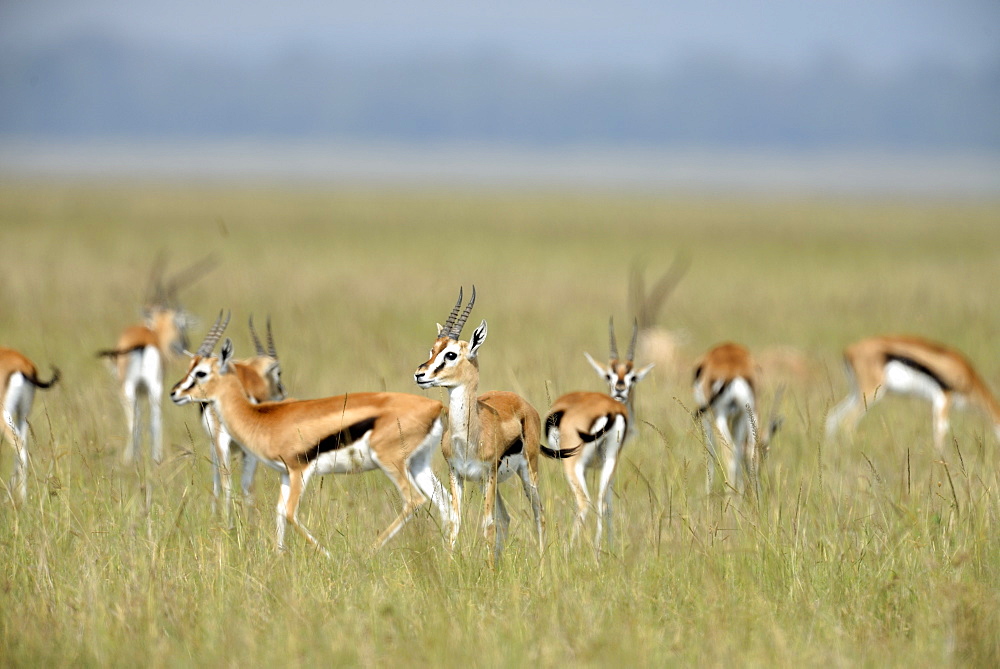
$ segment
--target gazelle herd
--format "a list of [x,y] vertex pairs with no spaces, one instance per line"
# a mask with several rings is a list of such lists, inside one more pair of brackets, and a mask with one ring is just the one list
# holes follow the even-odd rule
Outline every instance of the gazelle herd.
[[[264,346],[250,316],[249,327],[256,355],[238,361],[230,338],[214,353],[231,319],[221,312],[193,354],[187,348],[186,332],[194,320],[178,303],[177,291],[209,268],[204,260],[165,282],[160,263],[154,271],[142,323],[125,329],[114,347],[97,354],[112,361],[120,386],[129,438],[124,450],[125,463],[139,460],[143,435],[140,398],[147,398],[151,460],[163,460],[162,399],[165,364],[179,355],[189,358],[188,370],[168,393],[174,405],[197,404],[210,442],[214,497],[228,523],[232,504],[231,449],[243,451],[242,494],[249,501],[258,461],[279,473],[281,483],[276,508],[276,545],[283,550],[288,524],[321,553],[330,554],[298,519],[298,510],[309,481],[316,475],[380,471],[392,481],[402,498],[402,510],[374,541],[374,549],[384,546],[428,501],[438,514],[446,548],[454,551],[461,526],[464,482],[480,483],[484,492],[483,531],[491,564],[502,554],[510,519],[499,485],[516,474],[532,512],[540,552],[546,550],[545,517],[539,489],[539,455],[560,461],[576,506],[569,544],[576,544],[592,509],[596,516],[595,549],[600,553],[604,540],[613,548],[613,480],[625,441],[636,432],[635,387],[662,359],[639,365],[665,335],[654,326],[655,314],[686,268],[677,262],[647,297],[641,275],[633,274],[632,297],[636,315],[626,356],[619,355],[613,319],[609,324],[609,352],[607,365],[583,354],[607,386],[609,392],[575,391],[559,396],[541,419],[538,411],[521,395],[505,391],[480,392],[480,353],[488,335],[484,319],[466,342],[460,338],[476,302],[475,286],[464,306],[463,290],[444,324],[439,324],[427,359],[416,367],[412,380],[420,389],[445,388],[447,403],[413,393],[354,391],[320,399],[288,399],[269,318]],[[913,395],[931,402],[934,446],[943,451],[951,407],[971,405],[987,413],[1000,440],[1000,405],[970,363],[960,353],[937,343],[909,335],[866,338],[848,347],[844,355],[851,392],[827,414],[827,439],[835,439],[843,426],[853,428],[869,407],[889,394]],[[716,461],[723,463],[726,490],[733,495],[761,495],[762,466],[782,419],[777,415],[781,389],[771,401],[771,414],[763,422],[758,408],[762,371],[746,347],[730,342],[712,347],[693,364],[694,419],[703,431],[707,453],[707,492],[713,493]],[[16,457],[8,494],[16,504],[27,500],[29,415],[36,389],[48,389],[61,378],[58,369],[44,382],[31,361],[15,350],[0,348],[3,423],[0,440],[12,444]],[[431,464],[439,447],[448,468],[449,487],[442,485]],[[592,497],[586,481],[588,470],[597,470],[596,499]]]

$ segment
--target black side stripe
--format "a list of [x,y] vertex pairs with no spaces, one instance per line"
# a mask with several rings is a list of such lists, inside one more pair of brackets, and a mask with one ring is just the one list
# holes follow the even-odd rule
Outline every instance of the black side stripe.
[[604,426],[598,431],[594,433],[578,431],[579,436],[584,443],[588,443],[596,441],[603,437],[612,427],[614,420],[614,414],[609,414],[605,416],[606,420]]
[[351,445],[360,439],[368,432],[373,429],[376,419],[368,418],[346,427],[340,431],[329,435],[320,440],[316,445],[298,456],[299,461],[308,463],[316,459],[324,453],[341,449]]
[[905,356],[890,353],[886,355],[886,363],[896,361],[928,377],[944,391],[951,391],[953,387],[942,379],[942,378],[926,366],[917,361]]
[[546,417],[544,430],[547,437],[551,431],[559,426],[564,415],[564,411],[555,411]]
[[695,413],[695,417],[699,417],[709,410],[726,390],[730,384],[730,380],[726,380],[710,398],[707,403],[697,409]]
[[501,460],[509,456],[517,454],[523,452],[523,441],[520,436],[508,445],[507,449],[505,450],[500,459]]

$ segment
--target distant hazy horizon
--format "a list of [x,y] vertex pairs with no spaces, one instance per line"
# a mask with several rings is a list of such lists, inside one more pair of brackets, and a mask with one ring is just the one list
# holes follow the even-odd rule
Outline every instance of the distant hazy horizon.
[[212,142],[26,142],[0,138],[0,178],[44,178],[116,181],[154,180],[161,181],[308,183],[325,186],[390,186],[592,190],[598,189],[655,193],[718,193],[774,195],[968,197],[993,199],[1000,195],[1000,156],[966,153],[897,153],[846,151],[783,152],[763,151],[648,150],[585,146],[544,149],[506,145]]

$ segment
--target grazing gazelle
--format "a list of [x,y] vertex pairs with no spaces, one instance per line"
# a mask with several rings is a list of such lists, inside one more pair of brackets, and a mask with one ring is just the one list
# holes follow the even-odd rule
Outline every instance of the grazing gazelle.
[[497,486],[516,472],[533,510],[540,551],[544,545],[544,516],[537,485],[540,432],[539,413],[524,399],[512,392],[493,391],[478,395],[479,375],[478,353],[487,336],[487,324],[485,320],[476,328],[470,341],[461,341],[459,337],[475,302],[476,292],[473,286],[471,299],[459,317],[463,297],[461,289],[457,302],[444,326],[438,325],[438,333],[430,351],[429,359],[417,368],[413,378],[421,388],[444,387],[449,393],[449,429],[442,443],[442,451],[449,468],[454,523],[451,529],[450,543],[454,547],[459,532],[464,479],[483,481],[485,490],[484,534],[491,548],[490,563],[500,557],[509,523],[509,517]]
[[[281,372],[272,332],[270,318],[267,319],[267,350],[263,346],[254,327],[252,315],[249,320],[249,327],[257,355],[241,361],[232,361],[233,368],[250,401],[257,403],[283,400],[286,396],[285,389],[281,381]],[[209,436],[212,445],[213,491],[216,503],[221,493],[224,498],[224,515],[228,522],[231,505],[231,479],[230,458],[232,447],[237,444],[226,429],[216,411],[202,404],[202,424]],[[251,450],[240,447],[243,455],[241,484],[244,500],[249,502],[258,460]]]
[[950,407],[969,404],[982,410],[993,423],[996,436],[1000,440],[1000,404],[970,363],[962,354],[939,343],[913,336],[870,336],[851,345],[844,352],[846,372],[852,386],[850,394],[831,411],[826,422],[827,439],[832,439],[844,424],[853,430],[867,408],[888,394],[912,395],[928,400],[932,406],[933,442],[938,453],[942,453],[949,424]]
[[35,365],[26,357],[17,351],[7,348],[0,348],[0,381],[3,424],[0,428],[0,441],[9,439],[15,450],[16,457],[9,489],[15,490],[20,502],[25,502],[27,494],[27,477],[28,455],[27,447],[28,431],[27,419],[33,404],[35,389],[49,389],[61,378],[58,368],[52,367],[52,378],[48,381],[43,381],[39,378]]
[[[738,491],[742,491],[742,472],[746,469],[759,495],[760,489],[760,467],[767,456],[771,440],[781,425],[782,419],[774,413],[764,426],[760,422],[756,404],[757,370],[749,351],[744,346],[733,343],[725,343],[712,348],[695,363],[693,393],[697,405],[696,416],[701,418],[709,450],[706,491],[711,493],[717,454],[716,441],[709,414],[714,417],[714,426],[725,443],[725,456],[727,460],[728,485]],[[780,388],[774,400],[775,410],[780,402]]]
[[628,291],[629,302],[638,324],[637,352],[640,359],[650,360],[659,365],[661,372],[665,370],[670,373],[679,372],[684,355],[683,346],[684,338],[683,333],[663,327],[657,324],[665,302],[675,290],[689,268],[690,262],[686,256],[678,255],[667,270],[647,289],[643,270],[638,264],[634,264],[629,274]]
[[351,394],[319,399],[254,403],[248,398],[234,366],[232,341],[226,338],[219,359],[211,355],[227,324],[220,315],[193,357],[187,374],[171,389],[171,400],[180,406],[189,402],[207,403],[219,415],[229,435],[263,462],[281,473],[281,490],[277,508],[277,547],[283,550],[286,525],[290,523],[312,546],[330,555],[297,519],[297,508],[311,476],[335,473],[356,473],[380,469],[395,485],[403,498],[403,508],[394,521],[378,536],[374,547],[381,548],[429,498],[437,505],[445,532],[452,521],[447,493],[431,469],[432,456],[443,435],[442,402],[415,395],[385,392]]
[[633,386],[650,372],[653,363],[637,370],[634,366],[635,348],[639,329],[638,322],[634,322],[631,342],[625,360],[618,355],[613,319],[609,323],[610,352],[608,366],[602,365],[585,352],[588,362],[608,384],[610,395],[595,392],[579,391],[563,395],[556,400],[545,419],[545,432],[549,447],[542,446],[541,453],[548,457],[563,460],[565,476],[576,499],[577,511],[570,542],[574,545],[592,504],[584,476],[588,468],[600,468],[597,504],[597,524],[595,547],[599,552],[605,523],[609,545],[613,546],[612,521],[612,483],[620,451],[629,433],[634,414]]
[[144,394],[148,401],[152,460],[158,464],[162,459],[162,409],[163,375],[165,364],[182,354],[186,347],[186,329],[191,319],[188,313],[181,308],[176,294],[183,284],[189,283],[206,271],[213,262],[206,258],[164,283],[162,279],[162,258],[155,263],[151,279],[151,288],[143,311],[144,323],[127,327],[120,336],[114,349],[99,351],[96,355],[113,359],[116,365],[130,437],[124,453],[124,461],[129,464],[138,457],[142,432],[139,401]]

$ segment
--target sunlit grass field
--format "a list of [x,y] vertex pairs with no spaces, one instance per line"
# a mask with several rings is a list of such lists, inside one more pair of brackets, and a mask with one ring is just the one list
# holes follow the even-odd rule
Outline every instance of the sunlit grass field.
[[[853,438],[823,442],[825,412],[847,392],[839,352],[854,338],[903,331],[945,341],[966,353],[992,387],[999,390],[1000,202],[727,197],[171,184],[49,184],[8,181],[0,187],[0,343],[28,354],[46,377],[53,363],[64,372],[61,385],[35,396],[28,502],[18,510],[4,492],[0,514],[0,664],[33,666],[644,665],[912,666],[1000,664],[1000,451],[987,420],[975,413],[955,414],[952,442],[941,456],[930,445],[930,409],[918,401],[892,398],[872,409]],[[489,337],[481,352],[481,389],[517,390],[543,413],[552,399],[568,390],[604,390],[582,355],[607,356],[607,318],[614,315],[622,347],[630,324],[627,273],[638,262],[652,281],[680,252],[691,266],[659,320],[683,342],[678,363],[661,363],[637,389],[638,433],[624,451],[616,479],[616,548],[597,557],[590,542],[568,549],[572,500],[558,462],[539,463],[548,537],[540,552],[534,540],[530,510],[516,482],[501,486],[513,518],[507,550],[491,571],[480,532],[482,489],[467,485],[460,548],[449,556],[434,515],[425,509],[379,554],[367,547],[401,507],[394,486],[380,473],[313,479],[299,516],[334,556],[328,561],[291,532],[287,553],[273,548],[277,473],[260,468],[254,508],[237,502],[232,530],[213,511],[208,443],[193,407],[164,406],[167,458],[161,466],[121,464],[126,431],[113,377],[93,352],[113,345],[120,329],[137,320],[154,258],[162,251],[175,272],[212,253],[216,269],[182,292],[183,304],[202,319],[190,332],[195,346],[220,309],[230,309],[237,356],[252,352],[246,318],[271,316],[288,392],[302,398],[378,389],[422,393],[411,380],[461,287],[475,285],[479,296],[470,323],[489,320]],[[705,441],[691,417],[690,364],[704,349],[725,339],[797,355],[808,363],[806,372],[788,376],[779,364],[763,382],[764,409],[782,383],[784,427],[770,450],[761,500],[705,493]],[[8,478],[13,453],[3,445],[0,473]],[[165,372],[170,385],[186,370],[179,360]]]

